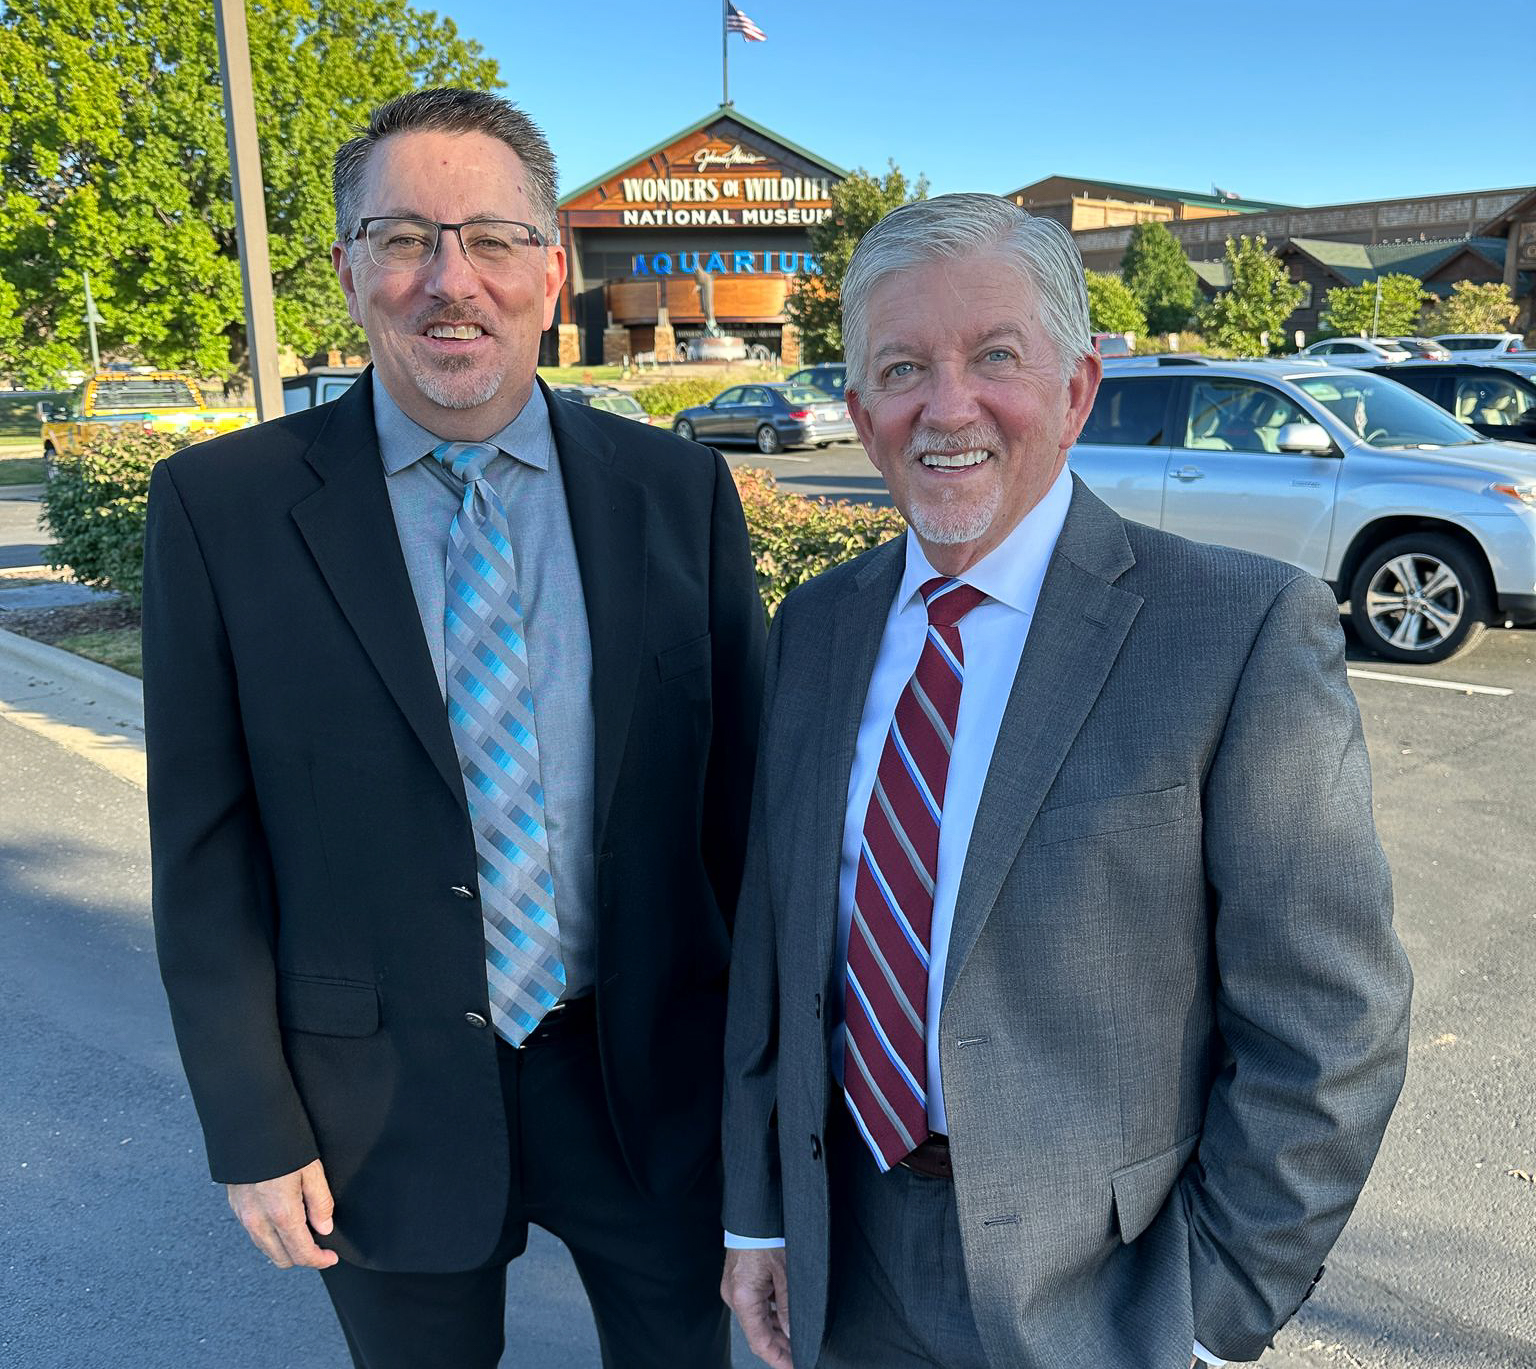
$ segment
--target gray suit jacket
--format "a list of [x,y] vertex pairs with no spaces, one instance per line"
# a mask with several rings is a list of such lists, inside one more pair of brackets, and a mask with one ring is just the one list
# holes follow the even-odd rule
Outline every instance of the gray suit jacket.
[[[1123,520],[1077,483],[997,741],[958,895],[940,1021],[943,1078],[966,1270],[984,1346],[997,1369],[1076,1365],[1183,1369],[1194,1337],[1225,1358],[1254,1359],[1306,1297],[1365,1180],[1404,1077],[1411,971],[1391,927],[1391,880],[1373,826],[1368,758],[1345,670],[1336,602],[1322,583],[1278,562],[1187,541]],[[742,902],[738,908],[727,1037],[725,1226],[738,1234],[787,1237],[794,1361],[813,1365],[826,1329],[830,1200],[821,1139],[840,1100],[828,1073],[829,1004],[840,989],[834,951],[840,835],[856,732],[883,625],[905,563],[899,539],[822,576],[787,599],[770,634],[767,704]]]

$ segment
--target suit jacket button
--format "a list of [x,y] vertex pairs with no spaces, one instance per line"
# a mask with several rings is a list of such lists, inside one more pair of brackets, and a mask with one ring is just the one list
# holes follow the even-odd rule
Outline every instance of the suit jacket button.
[[811,1137],[811,1153],[813,1161],[819,1161],[821,1157],[822,1149],[820,1138],[814,1134]]
[[478,1029],[487,1027],[488,1023],[485,1017],[475,1012],[467,1012],[464,1016],[467,1024],[474,1028]]
[[462,885],[456,885],[451,887],[451,892],[455,895],[463,899],[472,899],[476,897],[475,893],[469,887]]

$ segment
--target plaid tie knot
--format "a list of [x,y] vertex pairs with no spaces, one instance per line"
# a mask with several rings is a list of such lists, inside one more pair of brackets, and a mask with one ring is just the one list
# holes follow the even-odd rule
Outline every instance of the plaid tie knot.
[[974,608],[987,599],[986,593],[957,579],[948,577],[933,577],[919,588],[927,608],[929,623],[934,627],[953,628]]
[[495,444],[471,442],[445,442],[433,449],[431,455],[458,479],[466,484],[470,484],[483,478],[490,463],[499,453],[499,449]]

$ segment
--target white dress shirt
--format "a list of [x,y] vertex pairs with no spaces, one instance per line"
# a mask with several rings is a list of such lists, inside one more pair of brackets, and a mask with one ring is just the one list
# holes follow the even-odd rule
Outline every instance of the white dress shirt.
[[[1071,475],[1065,466],[1045,495],[998,546],[958,577],[990,597],[966,614],[959,624],[964,656],[964,679],[950,760],[940,832],[930,940],[930,964],[925,1016],[928,1120],[932,1132],[948,1134],[939,1051],[939,1022],[946,963],[958,890],[983,789],[1043,583],[1072,499]],[[927,635],[928,617],[920,586],[941,573],[933,568],[916,537],[907,535],[904,573],[888,614],[865,699],[850,776],[841,845],[836,965],[845,966],[864,825],[879,762],[899,698],[915,671]],[[843,1072],[842,992],[847,988],[842,974],[831,1027],[831,1069],[841,1087]],[[727,1247],[765,1248],[783,1245],[782,1239],[739,1237],[726,1232]],[[1213,1366],[1226,1363],[1195,1342],[1195,1355]]]

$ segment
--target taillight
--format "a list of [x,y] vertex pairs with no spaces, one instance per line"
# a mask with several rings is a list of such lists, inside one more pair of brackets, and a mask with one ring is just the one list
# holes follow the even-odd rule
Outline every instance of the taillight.
[[797,421],[804,421],[810,419],[812,415],[809,409],[790,410],[789,417]]

